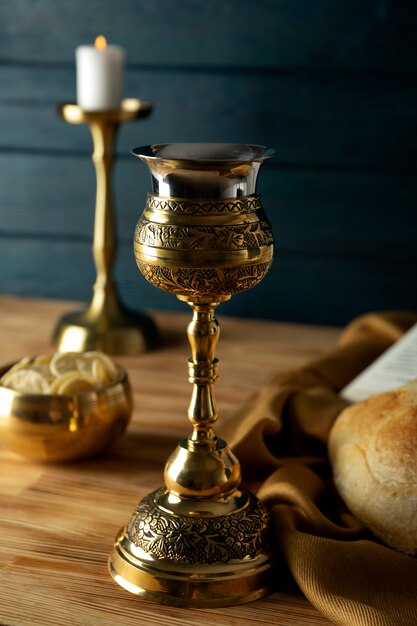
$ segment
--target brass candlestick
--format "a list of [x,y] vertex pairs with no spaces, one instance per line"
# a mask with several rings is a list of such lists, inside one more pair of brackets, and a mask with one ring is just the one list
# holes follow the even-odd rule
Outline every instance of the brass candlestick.
[[59,107],[59,114],[68,122],[74,124],[88,124],[91,133],[94,148],[92,157],[96,173],[96,199],[93,250],[93,255],[97,274],[91,304],[84,310],[66,314],[58,323],[53,334],[52,342],[61,351],[70,351],[101,350],[110,354],[130,354],[141,353],[154,346],[157,341],[157,332],[153,321],[143,314],[129,310],[120,302],[112,275],[112,270],[116,249],[116,242],[111,191],[111,179],[114,156],[114,143],[119,124],[148,116],[151,110],[151,103],[134,99],[125,99],[118,110],[93,111],[84,111],[80,106],[73,104],[64,104]]
[[110,573],[119,584],[129,591],[163,603],[207,607],[241,603],[256,599],[269,592],[273,585],[274,562],[269,541],[269,514],[254,495],[239,489],[241,475],[238,461],[225,442],[214,435],[213,427],[218,415],[213,393],[213,385],[217,378],[217,360],[214,355],[220,329],[214,315],[215,307],[236,293],[254,286],[264,277],[272,262],[273,242],[271,227],[263,211],[260,198],[255,192],[257,174],[261,163],[274,153],[261,146],[225,144],[175,144],[151,146],[135,149],[134,153],[146,162],[152,174],[153,189],[135,232],[135,256],[140,271],[153,285],[173,293],[192,307],[194,316],[187,330],[192,353],[189,363],[189,381],[194,385],[188,415],[193,427],[192,435],[181,441],[168,460],[164,472],[165,485],[147,496],[140,502],[131,520],[119,533],[109,560]]

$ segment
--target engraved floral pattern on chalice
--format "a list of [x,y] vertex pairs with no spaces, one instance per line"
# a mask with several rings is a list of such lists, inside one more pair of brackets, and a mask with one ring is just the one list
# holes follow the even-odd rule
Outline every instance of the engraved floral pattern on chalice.
[[273,243],[273,237],[268,221],[259,221],[227,227],[181,226],[158,224],[142,219],[137,224],[135,235],[135,244],[168,249],[219,250],[236,250],[268,246]]
[[128,538],[138,547],[158,558],[167,558],[188,564],[226,562],[235,559],[254,558],[269,541],[269,523],[270,517],[268,511],[261,505],[261,515],[259,515],[259,503],[249,502],[248,506],[236,514],[220,516],[213,518],[199,518],[184,516],[169,517],[153,501],[153,493],[142,500],[127,528]]
[[214,295],[234,294],[249,289],[258,283],[266,274],[272,263],[272,259],[267,262],[234,267],[214,268],[201,268],[197,271],[193,268],[183,268],[177,269],[155,264],[148,263],[137,260],[138,266],[145,279],[158,288],[180,295]]

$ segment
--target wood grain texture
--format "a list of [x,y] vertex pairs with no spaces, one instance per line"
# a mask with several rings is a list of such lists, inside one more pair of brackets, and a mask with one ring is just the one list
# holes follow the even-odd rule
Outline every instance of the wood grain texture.
[[[163,346],[156,351],[137,357],[118,358],[128,370],[133,385],[135,408],[131,424],[122,439],[107,453],[82,462],[52,465],[35,465],[0,448],[0,625],[5,626],[113,626],[117,624],[153,626],[188,624],[192,626],[210,625],[237,626],[243,623],[288,626],[331,624],[313,608],[289,580],[283,581],[278,591],[269,597],[247,605],[217,609],[180,609],[162,606],[139,599],[118,588],[107,573],[106,562],[116,533],[130,516],[139,499],[161,483],[164,462],[180,436],[189,431],[185,413],[190,397],[190,386],[187,382],[186,363],[189,351],[185,331],[189,318],[187,314],[153,313],[164,338]],[[225,318],[218,309],[222,335],[218,347],[220,378],[216,390],[221,419],[226,419],[275,374],[286,369],[296,367],[333,346],[339,335],[339,329]],[[0,338],[3,362],[10,362],[26,354],[36,354],[51,350],[49,339],[56,319],[75,305],[70,303],[0,297]]]
[[119,0],[116,10],[113,0],[91,0],[87,3],[71,2],[64,0],[39,0],[35,3],[24,0],[15,0],[0,4],[0,58],[48,63],[68,63],[72,61],[74,45],[91,42],[98,32],[105,32],[111,41],[128,46],[130,62],[148,66],[167,65],[273,67],[320,67],[417,69],[415,34],[416,7],[412,0],[393,2],[367,0],[318,0],[314,2],[295,2],[291,0],[262,0],[256,3],[237,0],[202,2],[198,0]]
[[[121,129],[118,144],[118,152],[129,159],[132,146],[155,142],[196,141],[250,141],[274,146],[277,150],[276,164],[282,167],[312,168],[403,173],[416,174],[415,144],[417,136],[414,126],[417,104],[417,88],[414,75],[390,75],[292,70],[287,73],[269,74],[217,68],[210,71],[203,67],[198,70],[184,67],[174,71],[158,69],[148,71],[133,69],[127,73],[126,94],[152,101],[155,109],[150,117],[137,123],[126,124]],[[87,127],[68,125],[57,117],[56,102],[75,100],[75,71],[73,66],[61,68],[28,65],[18,66],[3,66],[0,77],[0,150],[54,151],[50,158],[58,157],[60,153],[77,152],[90,153],[91,142]]]

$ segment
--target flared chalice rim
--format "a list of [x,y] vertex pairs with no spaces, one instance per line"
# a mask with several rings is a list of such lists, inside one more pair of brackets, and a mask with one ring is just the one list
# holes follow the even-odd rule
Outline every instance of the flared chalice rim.
[[157,143],[135,147],[130,152],[135,156],[146,160],[182,163],[206,163],[210,164],[221,163],[245,163],[262,162],[269,158],[273,157],[276,153],[275,149],[263,145],[257,144],[225,143],[215,142],[176,142],[172,143]]

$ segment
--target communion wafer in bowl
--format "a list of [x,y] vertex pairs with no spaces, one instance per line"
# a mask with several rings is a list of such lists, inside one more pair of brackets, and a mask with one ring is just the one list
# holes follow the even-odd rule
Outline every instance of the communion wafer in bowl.
[[[98,453],[108,447],[122,435],[128,425],[132,411],[132,393],[127,371],[117,364],[117,373],[113,382],[104,386],[90,390],[57,394],[39,393],[29,393],[15,390],[0,384],[0,445],[21,456],[34,461],[54,462],[75,460],[88,457]],[[0,379],[14,364],[10,364],[0,367]]]

